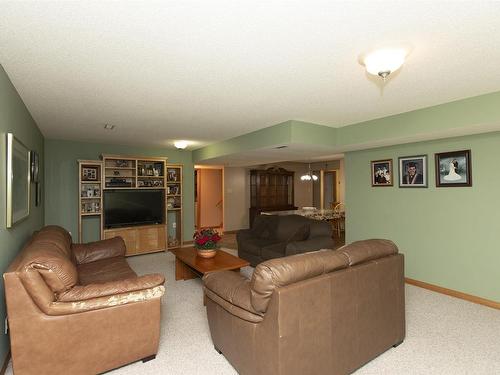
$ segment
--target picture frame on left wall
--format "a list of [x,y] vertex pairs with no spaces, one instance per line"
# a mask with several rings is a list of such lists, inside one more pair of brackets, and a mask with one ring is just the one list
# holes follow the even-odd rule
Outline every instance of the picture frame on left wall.
[[371,173],[372,187],[387,186],[393,186],[393,159],[386,159],[382,160],[371,161]]
[[31,173],[30,150],[11,133],[7,133],[7,148],[7,158],[6,193],[7,197],[6,202],[6,227],[10,228],[30,215],[30,177]]

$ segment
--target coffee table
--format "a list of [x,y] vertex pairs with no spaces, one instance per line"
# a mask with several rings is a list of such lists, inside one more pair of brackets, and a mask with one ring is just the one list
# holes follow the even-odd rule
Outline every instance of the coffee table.
[[242,259],[232,255],[222,250],[218,250],[216,255],[214,258],[208,259],[202,258],[197,256],[197,250],[193,247],[186,247],[184,248],[175,249],[171,251],[176,256],[175,271],[175,280],[186,280],[193,279],[197,277],[201,277],[207,273],[227,270],[238,271],[242,268],[250,265],[248,261]]

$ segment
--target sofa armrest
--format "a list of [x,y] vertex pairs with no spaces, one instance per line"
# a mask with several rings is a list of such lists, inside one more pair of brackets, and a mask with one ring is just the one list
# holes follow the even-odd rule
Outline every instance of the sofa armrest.
[[239,273],[232,271],[220,271],[222,272],[208,273],[203,278],[205,295],[230,313],[248,321],[254,322],[258,322],[262,321],[262,314],[256,311],[251,303],[250,281]]
[[99,260],[121,256],[125,256],[126,248],[124,241],[121,237],[114,237],[114,238],[83,244],[72,244],[72,250],[78,264],[90,263]]
[[242,229],[237,231],[236,236],[237,241],[241,240],[242,239],[252,238],[256,237],[252,230],[253,229]]
[[77,302],[102,297],[126,293],[139,291],[156,287],[164,284],[164,276],[160,274],[150,274],[142,276],[128,279],[112,281],[98,284],[80,285],[75,286],[69,290],[58,295],[57,301],[62,302]]
[[150,300],[159,299],[164,295],[165,289],[164,285],[160,285],[155,287],[127,293],[116,294],[114,295],[94,298],[76,302],[64,302],[58,301],[52,302],[45,306],[42,306],[41,310],[47,315],[52,316],[68,315],[114,307],[132,303],[150,301]]

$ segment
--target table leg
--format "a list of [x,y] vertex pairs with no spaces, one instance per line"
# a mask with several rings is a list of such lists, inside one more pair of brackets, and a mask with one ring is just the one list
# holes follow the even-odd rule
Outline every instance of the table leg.
[[195,278],[199,276],[188,266],[177,258],[176,257],[175,268],[175,280],[187,280]]

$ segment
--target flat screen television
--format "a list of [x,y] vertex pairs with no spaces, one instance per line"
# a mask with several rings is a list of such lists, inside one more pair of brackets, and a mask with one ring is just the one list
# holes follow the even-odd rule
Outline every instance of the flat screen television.
[[164,223],[165,200],[165,192],[162,190],[106,190],[103,197],[104,215],[104,228],[110,228],[154,224],[160,224]]

